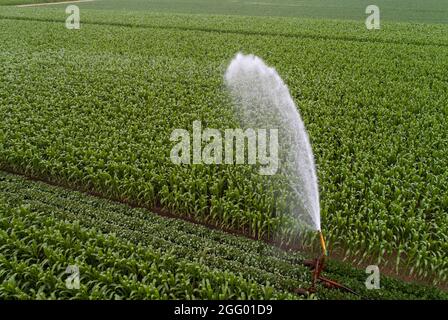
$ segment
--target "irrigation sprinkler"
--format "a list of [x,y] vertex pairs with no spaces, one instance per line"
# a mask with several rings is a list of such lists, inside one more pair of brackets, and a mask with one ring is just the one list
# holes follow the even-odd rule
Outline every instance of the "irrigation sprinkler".
[[327,252],[325,240],[321,231],[320,220],[320,207],[318,182],[314,157],[308,135],[303,120],[286,84],[274,68],[269,67],[260,57],[238,53],[228,67],[224,76],[225,83],[234,101],[236,115],[242,128],[246,129],[263,127],[272,128],[279,128],[279,141],[283,141],[279,147],[282,151],[278,161],[282,163],[283,175],[292,191],[293,201],[298,206],[295,215],[299,221],[309,224],[313,229],[318,230],[322,252],[320,258],[304,262],[313,272],[312,286],[306,290],[297,288],[296,292],[307,293],[316,291],[316,284],[318,280],[328,287],[340,288],[352,292],[354,291],[322,276]]
[[318,231],[319,235],[320,243],[322,251],[320,257],[310,260],[304,260],[303,265],[309,268],[312,272],[312,280],[311,285],[308,289],[298,288],[294,290],[297,294],[308,294],[317,292],[316,283],[321,282],[326,288],[335,289],[340,289],[351,293],[360,296],[356,292],[348,287],[341,284],[333,280],[327,278],[322,275],[322,271],[324,270],[325,262],[328,254],[324,237],[322,232]]

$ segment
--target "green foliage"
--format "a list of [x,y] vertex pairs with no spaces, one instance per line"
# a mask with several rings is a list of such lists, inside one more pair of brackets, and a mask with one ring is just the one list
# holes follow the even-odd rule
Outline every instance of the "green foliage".
[[446,125],[448,47],[447,26],[440,25],[384,24],[384,32],[368,33],[359,22],[350,22],[280,18],[255,18],[150,14],[122,15],[116,12],[84,12],[81,31],[69,31],[62,28],[64,19],[57,10],[21,11],[14,8],[2,8],[1,16],[0,69],[0,167],[57,183],[149,207],[160,206],[178,215],[227,228],[237,229],[251,235],[271,237],[277,229],[294,238],[294,228],[287,224],[289,215],[287,201],[276,194],[288,195],[280,179],[271,185],[248,166],[174,166],[169,159],[171,131],[176,128],[190,129],[193,120],[202,120],[208,127],[223,128],[236,126],[222,82],[223,70],[236,51],[255,53],[276,67],[290,88],[308,128],[316,156],[322,199],[323,226],[331,248],[347,248],[347,254],[361,259],[376,258],[381,263],[393,256],[392,268],[408,270],[418,277],[437,276],[438,281],[446,281],[448,276],[448,202],[447,198],[448,136]]
[[[105,235],[93,229],[81,227],[79,223],[57,220],[46,212],[32,212],[24,206],[13,209],[1,205],[0,210],[0,299],[183,299],[243,299],[292,298],[291,294],[275,290],[268,285],[261,285],[251,280],[247,280],[237,274],[208,268],[197,262],[190,262],[147,245],[135,244],[117,239],[113,234]],[[66,288],[64,272],[68,265],[78,265],[80,273],[80,289]]]
[[[357,20],[363,22],[367,16],[365,12],[367,5],[373,4],[368,0],[303,0],[299,1],[285,0],[266,0],[259,2],[248,0],[234,0],[230,1],[214,0],[190,0],[186,1],[172,0],[155,1],[141,0],[109,0],[105,1],[97,0],[92,2],[78,3],[84,13],[84,9],[133,11],[138,12],[149,11],[153,12],[195,14],[209,15],[213,14],[230,15],[273,17],[286,17],[341,19]],[[442,0],[427,0],[423,2],[419,0],[376,0],[374,4],[380,7],[382,21],[418,22],[423,23],[448,23],[446,12],[448,6]],[[5,4],[38,3],[58,1],[63,0],[0,0],[0,5]]]
[[[179,220],[160,217],[145,210],[112,203],[106,200],[28,180],[0,172],[0,243],[2,259],[0,265],[0,292],[3,298],[84,299],[119,298],[113,294],[119,288],[119,297],[127,299],[184,298],[188,299],[219,298],[300,298],[289,293],[295,288],[309,286],[310,276],[309,270],[299,264],[304,258],[301,253],[281,251],[264,243],[235,236]],[[433,288],[408,284],[381,276],[381,291],[366,290],[364,284],[366,277],[364,272],[340,263],[330,262],[325,275],[350,285],[365,298],[382,299],[447,299],[446,293]],[[70,264],[80,265],[81,288],[78,292],[65,288],[65,268]],[[316,299],[357,299],[353,295],[320,287]]]
[[71,1],[69,0],[0,0],[0,6],[5,5],[14,5],[31,4],[50,3],[54,2],[58,2]]

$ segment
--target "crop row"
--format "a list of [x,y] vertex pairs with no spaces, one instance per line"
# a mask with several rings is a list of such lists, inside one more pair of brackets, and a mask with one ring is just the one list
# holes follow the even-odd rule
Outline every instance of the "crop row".
[[[33,212],[25,206],[10,208],[3,204],[0,208],[0,284],[0,297],[4,299],[16,298],[61,299],[73,298],[80,299],[200,299],[249,299],[292,298],[292,295],[278,291],[268,285],[262,285],[232,273],[210,269],[197,262],[190,262],[161,251],[148,245],[137,245],[120,240],[111,234],[105,235],[91,228],[82,227],[76,222],[70,222],[54,218],[49,212]],[[66,286],[64,272],[69,265],[75,265],[79,268],[80,280],[80,289],[73,289]]]
[[[215,268],[230,267],[236,272],[242,272],[247,276],[256,278],[261,282],[269,282],[279,287],[286,287],[293,288],[298,285],[297,280],[304,281],[308,275],[306,269],[293,265],[300,262],[301,258],[292,253],[288,256],[261,243],[252,242],[243,238],[226,238],[216,232],[209,232],[207,228],[201,227],[192,228],[189,224],[176,225],[176,221],[153,216],[142,210],[132,210],[133,215],[126,206],[103,206],[98,210],[94,204],[83,204],[80,198],[69,199],[59,196],[53,192],[49,193],[34,188],[26,191],[26,196],[34,200],[26,202],[32,209],[50,211],[62,218],[77,221],[86,226],[96,226],[106,233],[114,233],[118,236],[130,241],[163,249],[168,252],[175,250],[178,257],[187,257],[192,260],[206,259],[203,263]],[[23,190],[2,184],[5,189],[3,194],[8,197],[8,202],[21,203],[23,199]],[[264,255],[266,257],[260,260],[260,255]],[[254,256],[252,252],[259,253]],[[202,229],[202,233],[198,232]]]
[[[107,26],[122,26],[155,29],[162,29],[199,31],[215,33],[231,33],[244,35],[271,36],[290,38],[300,38],[322,40],[332,40],[363,42],[372,42],[396,44],[410,44],[426,46],[439,46],[444,47],[448,46],[448,40],[446,36],[448,26],[444,24],[391,23],[383,19],[381,25],[382,32],[372,32],[366,29],[364,20],[352,21],[331,20],[284,17],[231,16],[197,15],[140,11],[129,11],[125,14],[119,10],[91,10],[82,7],[82,24],[97,24]],[[60,22],[64,23],[67,16],[62,8],[46,8],[19,10],[15,8],[3,8],[0,17],[14,19],[23,19]]]
[[[132,208],[122,204],[115,204],[108,201],[36,182],[28,181],[13,175],[0,173],[0,199],[4,198],[9,207],[26,206],[30,212],[41,212],[45,215],[71,223],[76,223],[85,228],[95,227],[101,233],[112,234],[121,241],[128,242],[148,248],[156,248],[160,253],[174,256],[176,260],[184,260],[196,263],[211,269],[238,275],[243,279],[262,285],[269,283],[273,290],[280,292],[291,291],[295,288],[309,286],[310,274],[301,264],[304,258],[300,253],[289,251],[282,251],[259,241],[250,240],[179,220],[161,217],[142,209]],[[362,271],[353,269],[331,261],[325,274],[352,287],[366,298],[385,299],[404,298],[408,299],[420,298],[444,298],[443,293],[437,290],[415,285],[411,285],[383,276],[381,280],[382,290],[366,290],[364,284],[366,274]],[[352,295],[319,287],[317,298],[323,299],[358,298]]]
[[30,4],[37,3],[57,2],[70,1],[68,0],[0,0],[0,6],[7,5],[7,6],[12,5]]
[[[0,72],[0,167],[69,186],[99,193],[110,198],[149,207],[162,207],[176,214],[225,228],[236,229],[256,237],[275,237],[274,231],[294,235],[295,228],[288,224],[291,215],[287,190],[280,177],[270,178],[261,177],[249,166],[176,166],[169,160],[171,131],[176,128],[190,129],[193,121],[202,120],[204,126],[221,129],[237,126],[227,94],[223,89],[222,76],[225,66],[238,50],[255,53],[276,67],[288,85],[301,111],[315,150],[321,192],[323,228],[329,239],[330,248],[347,248],[347,254],[360,260],[375,257],[380,264],[386,257],[397,256],[391,263],[419,277],[435,277],[440,281],[446,281],[448,274],[448,209],[447,186],[448,132],[444,129],[448,99],[446,92],[448,49],[443,46],[392,43],[385,41],[358,41],[318,37],[280,37],[272,35],[234,32],[214,32],[177,28],[178,17],[173,17],[173,28],[149,28],[88,24],[78,32],[65,31],[58,23],[14,20],[0,20],[2,30],[0,63],[4,66]],[[213,17],[212,23],[226,23],[226,18]]]

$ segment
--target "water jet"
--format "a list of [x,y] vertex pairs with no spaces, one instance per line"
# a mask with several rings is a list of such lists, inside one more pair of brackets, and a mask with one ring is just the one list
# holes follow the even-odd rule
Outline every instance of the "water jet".
[[292,210],[300,224],[318,233],[321,249],[321,254],[319,258],[303,262],[313,271],[312,284],[309,289],[297,289],[296,293],[308,293],[316,291],[316,283],[321,282],[328,287],[344,289],[353,292],[352,290],[331,280],[321,276],[328,254],[326,244],[321,228],[320,205],[318,185],[315,162],[309,138],[302,119],[297,107],[291,96],[288,88],[274,68],[267,66],[263,60],[255,55],[238,53],[227,68],[224,76],[226,85],[234,102],[236,116],[242,128],[262,128],[267,129],[278,128],[279,132],[280,151],[279,164],[281,174],[287,179],[289,188],[293,191]]

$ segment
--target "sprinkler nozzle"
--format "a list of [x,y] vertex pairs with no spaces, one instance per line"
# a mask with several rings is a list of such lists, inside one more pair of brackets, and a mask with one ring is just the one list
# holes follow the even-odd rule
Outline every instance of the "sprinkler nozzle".
[[325,240],[323,236],[323,235],[322,231],[319,231],[320,241],[322,249],[323,255],[326,256],[327,256],[327,252]]

